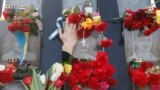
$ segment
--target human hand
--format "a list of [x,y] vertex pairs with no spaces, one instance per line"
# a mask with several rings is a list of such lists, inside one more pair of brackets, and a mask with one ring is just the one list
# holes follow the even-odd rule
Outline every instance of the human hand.
[[76,25],[74,24],[69,24],[67,21],[64,27],[64,31],[62,34],[62,30],[59,30],[59,34],[60,38],[61,39],[63,44],[62,49],[62,50],[67,52],[72,55],[73,50],[76,44],[77,44],[78,38],[76,32]]

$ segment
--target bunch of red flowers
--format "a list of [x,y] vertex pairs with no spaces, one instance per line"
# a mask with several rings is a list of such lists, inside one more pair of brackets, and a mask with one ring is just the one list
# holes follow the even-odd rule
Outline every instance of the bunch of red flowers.
[[67,76],[68,75],[62,74],[63,75],[59,78],[63,81],[68,81],[72,89],[73,90],[81,90],[81,87],[79,86],[88,87],[94,90],[108,90],[108,88],[114,86],[116,82],[116,81],[113,77],[114,72],[115,74],[115,69],[110,63],[109,65],[108,58],[108,54],[105,52],[98,52],[96,58],[96,60],[86,61],[82,61],[74,60],[72,64],[72,69],[71,73]]
[[156,15],[156,8],[152,9],[154,10],[146,9],[140,9],[134,12],[135,11],[130,10],[126,10],[124,17],[124,22],[123,22],[125,29],[126,27],[129,31],[136,30],[143,31],[144,35],[148,36],[149,35],[156,31],[158,31],[156,30],[160,27],[159,26],[155,19]]
[[29,18],[24,18],[23,20],[15,21],[11,22],[8,26],[8,30],[12,32],[18,31],[25,32],[30,32],[31,30],[31,26],[30,25],[32,22],[33,21]]
[[8,29],[9,31],[14,32],[18,31],[23,32],[30,32],[36,35],[38,34],[38,29],[41,29],[39,23],[41,23],[40,20],[40,16],[37,10],[31,7],[28,7],[23,10],[21,10],[19,11],[13,8],[7,8],[9,9],[5,8],[4,12],[3,10],[3,15],[5,19],[5,20],[9,22]]
[[4,71],[0,71],[0,83],[5,84],[11,83],[14,79],[13,75],[15,72],[15,67],[11,65],[7,66],[7,67]]
[[65,13],[64,16],[66,19],[67,17],[68,23],[75,24],[76,24],[78,29],[77,31],[77,35],[79,39],[84,38],[86,38],[90,36],[94,30],[95,30],[100,33],[101,33],[106,29],[108,25],[107,22],[105,22],[101,21],[101,18],[99,14],[96,13],[98,12],[93,12],[93,15],[92,13],[88,14],[87,14],[82,11],[81,11],[79,7],[74,7],[73,10],[69,11],[71,10],[67,10],[63,12],[66,13],[64,12],[69,13],[66,17]]
[[[147,62],[143,61],[140,65],[139,67],[135,68],[134,69],[131,65],[129,68],[129,74],[131,78],[131,79],[136,85],[140,87],[144,87],[148,85],[152,87],[150,88],[154,88],[156,87],[158,88],[160,84],[160,77],[159,68],[160,70],[159,66],[155,66],[153,63],[149,62]],[[154,90],[156,90],[155,88]]]

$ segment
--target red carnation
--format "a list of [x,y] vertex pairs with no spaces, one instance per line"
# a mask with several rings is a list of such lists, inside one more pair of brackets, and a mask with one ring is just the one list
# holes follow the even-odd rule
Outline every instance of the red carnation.
[[140,67],[140,71],[141,70],[145,72],[147,69],[152,67],[153,65],[154,67],[154,64],[150,62],[142,62]]
[[60,88],[64,85],[64,81],[58,79],[58,81],[57,79],[54,83],[54,85],[56,88]]
[[11,69],[7,69],[3,71],[0,71],[0,82],[4,84],[7,84],[13,81],[14,80],[13,75],[14,74],[12,70]]
[[25,18],[23,21],[24,24],[31,24],[32,22],[33,21],[29,18]]
[[24,25],[22,31],[25,32],[30,32],[31,30],[30,31],[30,26],[28,25]]
[[68,75],[64,73],[62,73],[60,77],[60,80],[65,81],[63,82],[68,81]]
[[103,52],[99,51],[100,52],[97,52],[96,58],[98,59],[96,60],[102,64],[104,64],[108,62],[108,54],[105,52]]
[[156,23],[153,23],[153,25],[152,29],[153,31],[157,31],[159,27],[158,23],[154,22]]
[[23,23],[20,21],[18,21],[17,24],[17,29],[21,31],[23,28]]
[[115,79],[112,79],[108,80],[107,84],[108,83],[110,87],[114,86],[117,82],[117,80]]
[[149,83],[151,86],[154,85],[152,86],[156,85],[160,85],[160,75],[156,74],[150,74],[148,78],[149,78]]
[[6,21],[8,18],[8,12],[7,11],[3,11],[3,15]]
[[23,81],[26,86],[30,86],[30,85],[32,81],[32,76],[27,76],[23,78]]
[[12,32],[16,31],[16,29],[13,23],[12,23],[8,25],[8,30]]
[[154,32],[152,29],[148,29],[150,30],[145,30],[144,33],[145,36],[148,36]]
[[100,46],[106,48],[110,46],[112,46],[112,40],[107,38],[103,38],[100,42]]
[[89,87],[93,90],[95,90],[99,88],[100,86],[100,82],[99,84],[97,78],[93,77],[91,77],[88,83]]
[[145,73],[145,72],[137,70],[133,72],[132,75],[132,80],[137,86],[141,87],[145,87],[148,83],[148,79],[146,74]]
[[81,90],[81,88],[77,86],[74,86],[74,88],[73,86],[71,90]]
[[73,13],[69,15],[68,18],[68,22],[74,24],[78,25],[80,23],[81,19],[79,15],[80,14],[74,13]]
[[133,30],[140,29],[140,30],[143,29],[143,23],[140,21],[138,22],[131,23],[133,24],[132,27]]
[[[93,31],[94,30],[84,30],[84,28],[80,28],[77,32],[77,35],[79,39],[82,39],[83,37],[86,38],[90,36]],[[84,35],[83,36],[83,34],[84,34]]]
[[96,30],[101,33],[102,32],[106,29],[108,25],[107,22],[102,22],[100,25],[96,26]]

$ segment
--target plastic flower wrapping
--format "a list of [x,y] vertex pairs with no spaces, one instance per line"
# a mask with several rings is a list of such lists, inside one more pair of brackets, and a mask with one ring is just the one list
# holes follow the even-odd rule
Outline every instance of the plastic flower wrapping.
[[141,61],[142,62],[136,61],[132,61],[132,63],[129,67],[129,74],[133,83],[134,83],[138,86],[143,88],[147,86],[151,87],[150,88],[150,90],[159,90],[160,88],[160,68],[159,64],[155,64],[151,62]]
[[124,13],[124,18],[123,18],[124,20],[123,25],[124,23],[124,27],[130,31],[139,30],[139,31],[144,33],[145,36],[148,36],[153,33],[157,31],[160,26],[160,10],[156,8],[148,7],[150,8],[140,9],[136,11],[129,10],[125,10],[127,11]]

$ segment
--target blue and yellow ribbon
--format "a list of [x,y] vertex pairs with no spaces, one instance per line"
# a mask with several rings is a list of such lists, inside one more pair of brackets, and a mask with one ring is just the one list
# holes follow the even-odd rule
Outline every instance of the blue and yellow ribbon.
[[28,42],[29,32],[15,32],[15,34],[16,36],[22,51],[20,59],[20,64],[22,64],[25,58],[27,51],[28,46]]

